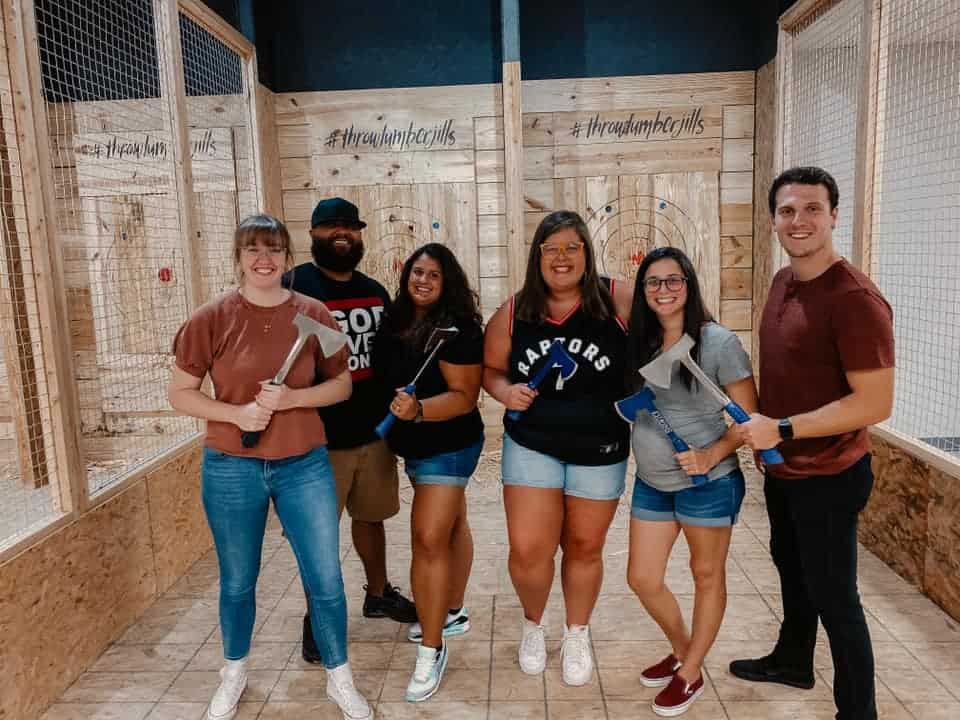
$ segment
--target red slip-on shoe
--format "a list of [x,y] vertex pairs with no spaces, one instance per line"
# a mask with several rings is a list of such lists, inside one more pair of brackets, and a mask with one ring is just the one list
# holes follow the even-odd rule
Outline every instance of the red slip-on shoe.
[[681,665],[680,661],[672,654],[666,657],[657,663],[648,667],[641,672],[640,680],[645,687],[656,688],[667,686]]
[[693,703],[704,691],[704,683],[702,675],[693,683],[688,683],[680,675],[674,675],[667,687],[656,696],[652,706],[654,713],[663,717],[676,717],[686,712]]

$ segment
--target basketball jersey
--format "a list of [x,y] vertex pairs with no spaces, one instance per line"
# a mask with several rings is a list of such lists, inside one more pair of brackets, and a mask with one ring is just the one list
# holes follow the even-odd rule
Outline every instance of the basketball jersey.
[[552,369],[537,389],[539,394],[528,409],[516,421],[504,416],[504,431],[518,444],[573,464],[592,466],[613,464],[625,460],[629,453],[629,427],[614,410],[614,402],[625,395],[626,330],[616,316],[600,321],[590,318],[579,304],[563,319],[531,323],[517,319],[511,298],[511,348],[507,375],[511,383],[527,383],[544,364],[551,344],[558,338],[577,365],[575,373],[558,388],[558,369]]

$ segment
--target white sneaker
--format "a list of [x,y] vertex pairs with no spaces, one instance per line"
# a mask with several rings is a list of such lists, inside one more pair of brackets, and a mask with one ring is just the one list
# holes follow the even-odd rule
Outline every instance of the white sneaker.
[[[470,630],[470,623],[467,609],[463,606],[458,613],[447,613],[442,632],[442,637],[444,638],[456,636],[464,634]],[[408,634],[408,640],[411,642],[419,643],[423,640],[422,625],[418,622],[413,624],[409,627]]]
[[419,702],[427,700],[438,690],[448,661],[448,650],[445,642],[439,650],[421,645],[418,647],[415,668],[407,687],[405,697],[408,702]]
[[367,720],[373,717],[372,711],[366,700],[355,687],[349,662],[332,669],[327,669],[327,686],[326,690],[328,699],[337,704],[346,720]]
[[593,671],[593,662],[588,625],[573,625],[565,628],[561,649],[561,656],[562,678],[564,683],[571,686],[581,686],[586,684],[591,678]]
[[210,702],[206,716],[208,720],[229,720],[236,715],[238,703],[247,683],[247,671],[246,660],[236,662],[230,662],[220,670],[221,682]]
[[524,617],[522,625],[522,636],[519,651],[519,662],[521,669],[524,673],[533,675],[540,674],[544,671],[546,663],[545,628],[543,624],[537,624]]

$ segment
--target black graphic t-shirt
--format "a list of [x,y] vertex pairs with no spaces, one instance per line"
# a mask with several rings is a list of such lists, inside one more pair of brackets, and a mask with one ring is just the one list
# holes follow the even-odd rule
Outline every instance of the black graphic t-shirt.
[[353,392],[349,399],[336,405],[318,408],[326,428],[329,449],[342,449],[360,446],[376,439],[374,428],[385,416],[393,393],[373,376],[371,357],[374,337],[390,301],[387,291],[379,282],[358,271],[353,272],[350,280],[345,282],[334,280],[321,271],[312,263],[305,263],[298,266],[283,279],[289,288],[291,277],[294,290],[323,301],[348,338],[349,359],[348,364],[353,384]]
[[[385,439],[394,453],[405,458],[421,459],[470,447],[483,439],[484,431],[479,410],[475,407],[471,412],[444,421],[415,423],[411,421],[396,421]],[[483,332],[479,324],[458,323],[459,333],[454,339],[442,346],[418,380],[416,391],[416,398],[422,401],[443,393],[449,389],[440,369],[439,361],[457,365],[480,365],[483,361]],[[406,341],[383,330],[377,335],[373,360],[377,375],[392,389],[405,386],[413,379],[428,355],[415,349]]]
[[569,463],[590,466],[614,464],[627,458],[630,450],[628,425],[616,414],[613,403],[624,396],[626,338],[624,326],[614,317],[601,321],[591,319],[579,305],[564,318],[536,324],[516,319],[511,299],[512,321],[508,376],[511,383],[528,382],[544,363],[552,341],[560,339],[568,353],[578,365],[574,374],[557,390],[558,369],[551,370],[537,389],[539,394],[530,407],[516,421],[504,416],[504,430],[516,443]]

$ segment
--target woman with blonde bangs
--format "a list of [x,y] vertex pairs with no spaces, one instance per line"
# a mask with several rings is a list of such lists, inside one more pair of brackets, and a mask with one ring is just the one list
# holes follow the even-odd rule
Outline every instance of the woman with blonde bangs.
[[[173,346],[175,361],[167,397],[178,412],[207,421],[202,470],[202,498],[220,565],[220,620],[225,661],[218,687],[207,710],[207,720],[233,719],[247,682],[248,660],[256,610],[255,593],[269,504],[272,500],[298,564],[303,582],[310,595],[313,633],[327,669],[327,695],[350,720],[372,718],[370,707],[355,687],[347,657],[346,605],[338,551],[339,536],[336,489],[327,454],[324,427],[316,408],[340,402],[352,394],[345,349],[325,358],[315,337],[310,338],[293,364],[283,386],[270,383],[298,336],[293,321],[299,312],[336,330],[340,329],[323,303],[283,288],[280,279],[292,265],[290,235],[283,224],[268,215],[246,217],[234,235],[234,258],[240,270],[240,286],[199,307],[178,331]],[[248,449],[241,442],[242,432],[261,432],[258,443]],[[207,374],[212,379],[213,397],[200,389]]]

